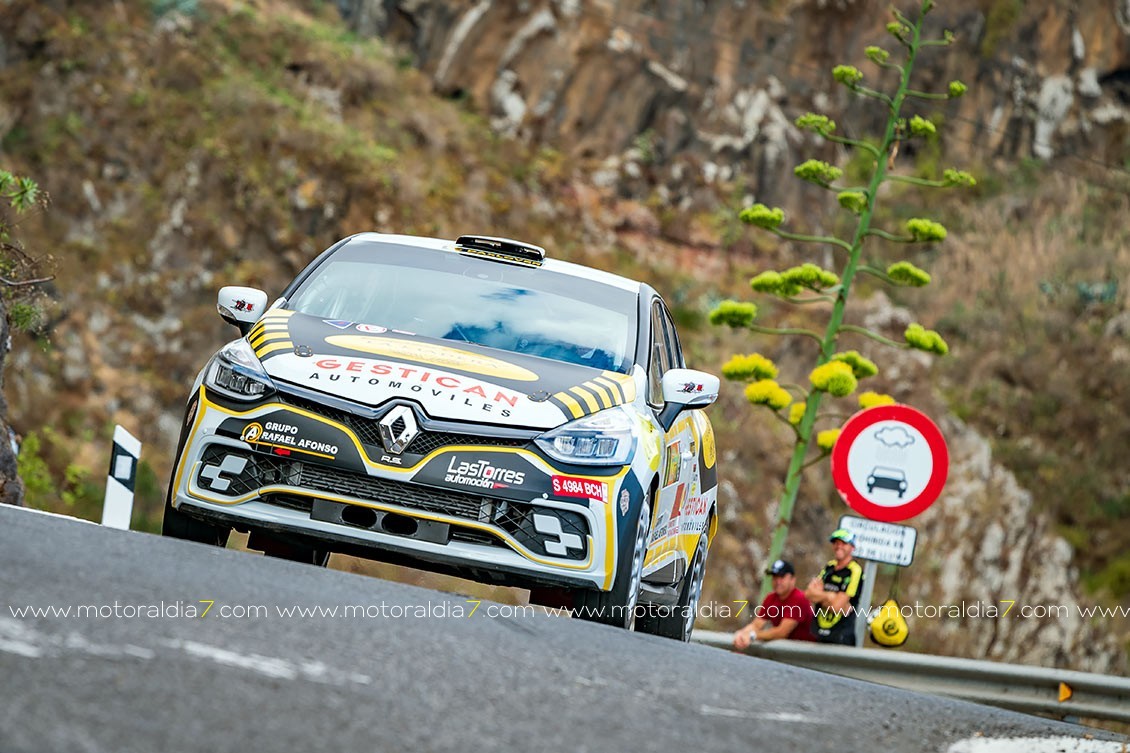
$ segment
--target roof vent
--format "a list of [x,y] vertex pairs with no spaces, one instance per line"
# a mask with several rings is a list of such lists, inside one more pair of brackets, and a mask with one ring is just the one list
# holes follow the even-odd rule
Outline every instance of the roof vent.
[[457,249],[462,252],[508,262],[528,265],[539,266],[543,263],[546,253],[542,247],[516,240],[495,237],[474,235],[465,235],[459,237],[456,242]]

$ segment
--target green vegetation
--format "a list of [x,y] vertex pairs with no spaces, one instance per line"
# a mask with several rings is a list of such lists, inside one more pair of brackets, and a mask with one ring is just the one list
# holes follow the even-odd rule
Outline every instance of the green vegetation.
[[[750,404],[766,407],[793,430],[795,441],[780,500],[778,516],[768,556],[769,562],[782,556],[804,468],[830,453],[840,429],[815,430],[818,422],[843,418],[819,413],[824,396],[843,399],[854,393],[860,380],[875,376],[879,367],[855,351],[836,352],[840,335],[850,332],[887,345],[946,355],[948,346],[940,334],[914,322],[907,327],[901,344],[868,329],[844,321],[851,287],[857,273],[869,274],[891,285],[921,287],[931,281],[928,274],[906,260],[890,265],[885,271],[860,261],[864,245],[870,238],[905,244],[941,242],[948,235],[944,226],[933,220],[915,216],[905,221],[901,234],[879,228],[873,216],[882,185],[891,182],[930,188],[976,185],[970,174],[948,168],[941,176],[919,177],[893,172],[899,143],[912,138],[937,139],[935,123],[916,115],[904,118],[903,107],[913,101],[943,100],[963,94],[966,86],[954,80],[943,95],[915,90],[909,85],[916,57],[924,47],[949,45],[954,38],[948,31],[941,40],[922,39],[923,23],[935,2],[924,0],[914,21],[892,8],[893,19],[886,29],[904,50],[904,63],[891,62],[891,54],[880,47],[868,47],[866,56],[880,68],[896,71],[900,79],[893,95],[864,86],[864,74],[854,66],[840,65],[833,69],[833,78],[855,94],[878,101],[887,111],[885,134],[875,142],[839,136],[836,123],[825,115],[810,113],[797,119],[797,127],[868,156],[865,166],[854,164],[853,171],[861,172],[861,185],[838,184],[845,171],[822,160],[809,159],[795,168],[796,177],[835,193],[840,207],[857,219],[849,240],[832,235],[811,235],[784,230],[785,210],[756,204],[742,211],[740,220],[787,240],[829,247],[841,254],[838,273],[808,263],[778,271],[765,271],[750,279],[751,289],[795,305],[829,305],[823,334],[812,329],[771,327],[755,323],[759,312],[753,304],[724,301],[711,312],[711,323],[763,334],[804,337],[817,342],[816,364],[807,377],[811,390],[796,384],[783,386],[775,380],[779,369],[760,353],[734,357],[723,369],[724,377],[749,382],[743,393]],[[770,590],[770,577],[764,576],[762,594]],[[868,405],[884,401],[881,397],[868,397]],[[809,457],[814,440],[818,453]]]
[[1024,9],[1024,0],[992,0],[985,21],[985,28],[980,47],[980,54],[987,59],[993,57],[1002,41],[1012,32]]

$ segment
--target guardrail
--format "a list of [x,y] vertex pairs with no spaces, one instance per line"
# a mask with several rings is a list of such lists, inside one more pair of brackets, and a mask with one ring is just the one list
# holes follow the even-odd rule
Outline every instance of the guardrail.
[[[825,672],[913,691],[946,696],[1031,713],[1130,722],[1130,679],[1075,671],[875,649],[856,648],[797,641],[776,641],[752,644],[747,654]],[[732,634],[697,630],[693,634],[694,642],[726,649],[732,648]]]

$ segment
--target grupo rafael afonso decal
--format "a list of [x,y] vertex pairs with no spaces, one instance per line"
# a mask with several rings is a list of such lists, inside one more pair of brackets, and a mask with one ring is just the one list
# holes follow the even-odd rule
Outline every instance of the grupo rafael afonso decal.
[[352,437],[343,430],[327,422],[285,409],[278,409],[249,419],[234,417],[224,419],[216,430],[216,434],[241,440],[257,450],[296,460],[313,460],[356,471],[365,471],[365,464]]
[[[252,329],[247,338],[271,377],[368,405],[378,405],[397,396],[415,399],[434,418],[500,423],[537,428],[549,428],[635,399],[635,383],[630,375],[511,353],[499,358],[496,351],[465,343],[448,343],[391,331],[368,335],[351,323],[349,335],[338,321],[331,322],[295,312],[271,310]],[[366,330],[379,329],[376,325],[366,325]]]

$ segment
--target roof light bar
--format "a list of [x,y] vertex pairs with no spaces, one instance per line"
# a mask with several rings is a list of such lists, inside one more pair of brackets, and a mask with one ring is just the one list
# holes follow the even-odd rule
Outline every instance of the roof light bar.
[[461,251],[500,260],[533,265],[542,265],[547,254],[543,248],[532,244],[510,239],[496,237],[473,235],[464,235],[457,238],[456,245]]

